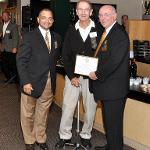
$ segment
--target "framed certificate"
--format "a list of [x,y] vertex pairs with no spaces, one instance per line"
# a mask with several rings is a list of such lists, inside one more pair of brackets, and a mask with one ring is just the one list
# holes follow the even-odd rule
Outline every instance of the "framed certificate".
[[90,57],[89,56],[77,55],[76,57],[75,68],[74,73],[87,76],[89,75],[89,73],[97,70],[98,62],[98,58]]

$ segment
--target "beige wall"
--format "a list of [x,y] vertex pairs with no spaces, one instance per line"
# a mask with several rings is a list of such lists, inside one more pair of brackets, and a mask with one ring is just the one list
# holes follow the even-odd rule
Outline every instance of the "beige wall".
[[137,66],[137,72],[138,76],[150,77],[150,64],[140,63],[142,62],[136,62]]
[[[134,141],[138,143],[136,144],[132,142],[131,146],[132,146],[138,150],[150,150],[150,115],[149,117],[150,111],[150,104],[148,104],[131,99],[128,99],[126,105],[124,116],[124,136],[132,141]],[[144,148],[146,149],[142,148],[142,144]],[[131,141],[129,144],[130,145]]]
[[[142,5],[142,0],[89,0],[93,3],[111,4],[117,4],[118,18],[119,23],[120,21],[120,19],[123,14],[127,14],[128,15],[130,19],[141,19],[142,17],[142,10],[143,12]],[[75,2],[78,0],[71,0],[69,1]]]
[[[142,0],[91,0],[92,3],[96,3],[111,4],[117,4],[118,18],[119,23],[120,21],[120,19],[123,14],[127,14],[128,15],[130,19],[141,19],[142,17],[143,10],[142,5]],[[18,9],[20,9],[20,16],[21,14],[21,10],[20,6],[23,6],[30,5],[30,0],[17,0],[17,3],[21,5],[19,6],[18,4]],[[76,2],[78,0],[69,0],[72,2]]]

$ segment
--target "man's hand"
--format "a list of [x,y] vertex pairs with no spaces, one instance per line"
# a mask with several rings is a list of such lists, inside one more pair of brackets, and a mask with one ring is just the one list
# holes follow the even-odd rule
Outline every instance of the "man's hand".
[[95,72],[90,72],[89,77],[89,78],[93,80],[97,80],[97,76],[96,76]]
[[30,84],[25,84],[23,87],[23,91],[28,94],[32,94],[31,93],[33,89],[31,84],[29,83]]
[[17,48],[13,48],[12,51],[12,53],[17,53]]
[[79,87],[80,84],[79,79],[80,78],[75,77],[71,79],[71,84],[74,86]]

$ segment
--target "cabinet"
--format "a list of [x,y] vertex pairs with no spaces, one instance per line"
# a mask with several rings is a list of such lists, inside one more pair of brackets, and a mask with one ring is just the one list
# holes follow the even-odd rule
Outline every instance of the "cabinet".
[[[133,50],[133,40],[145,40],[150,41],[150,21],[148,20],[129,20],[129,30],[130,46],[130,50]],[[138,72],[136,73],[140,76],[150,76],[150,64],[142,63],[144,62],[138,62],[137,60],[137,66],[138,70],[137,70]]]
[[[131,44],[132,42],[132,41],[136,39],[141,40],[149,40],[150,42],[150,21],[146,20],[148,21],[144,20],[129,20],[129,34]],[[129,47],[132,49],[134,47]],[[132,44],[130,45],[132,46]]]

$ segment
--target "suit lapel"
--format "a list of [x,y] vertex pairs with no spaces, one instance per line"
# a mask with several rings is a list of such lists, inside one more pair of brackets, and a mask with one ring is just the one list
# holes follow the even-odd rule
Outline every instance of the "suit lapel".
[[38,36],[36,36],[40,38],[38,38],[39,42],[42,42],[41,46],[42,45],[44,46],[42,47],[48,51],[48,49],[43,36],[42,35],[41,30],[40,32],[39,28],[37,28],[37,32]]
[[76,30],[75,28],[77,34],[77,38],[82,42],[80,43],[84,43],[84,42],[79,31],[79,29]]
[[102,42],[100,49],[106,41],[110,39],[109,38],[111,37],[111,35],[116,28],[116,27],[118,24],[119,23],[115,23],[105,38],[103,42],[103,44]]
[[116,26],[119,24],[116,22],[111,29],[107,35],[104,41],[109,39],[111,36],[111,35],[116,28]]
[[37,28],[36,31],[38,35],[40,41],[41,39],[43,43],[44,41],[45,43],[44,38],[44,36],[43,38],[41,31],[40,32],[39,28]]
[[52,31],[50,31],[51,37],[51,53],[55,48],[56,46],[55,43],[56,45],[55,41],[56,43],[54,35]]
[[[107,44],[107,40],[108,42],[110,38],[112,33],[113,33],[116,28],[116,26],[119,24],[116,22],[111,29],[105,38],[99,49],[99,50],[96,56],[100,53],[101,50],[104,45],[104,43]],[[107,45],[106,44],[106,46],[107,46]]]
[[[51,30],[49,30],[51,35],[51,52],[54,50],[57,45],[54,44],[59,44],[54,42],[58,42],[54,40],[56,40],[54,34]],[[42,34],[38,28],[37,31],[37,32],[39,36],[37,37],[39,37],[39,41],[43,43],[42,46],[43,44],[44,50],[45,48],[48,52],[48,49],[43,36],[42,35]]]

